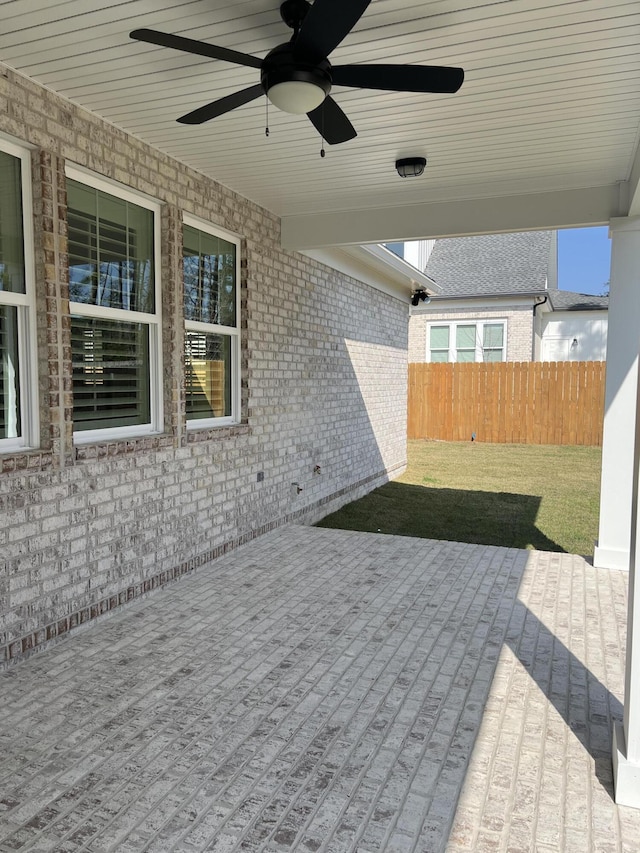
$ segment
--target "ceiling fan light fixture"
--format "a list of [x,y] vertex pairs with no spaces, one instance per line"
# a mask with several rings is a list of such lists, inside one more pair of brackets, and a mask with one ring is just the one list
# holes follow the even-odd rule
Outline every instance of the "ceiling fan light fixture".
[[290,80],[274,84],[267,91],[268,100],[277,108],[285,112],[293,114],[306,114],[320,106],[325,99],[326,95],[325,89],[313,83],[300,80]]
[[[276,108],[292,114],[306,114],[311,123],[327,144],[335,145],[352,139],[358,135],[341,107],[330,95],[332,84],[356,89],[424,93],[456,93],[464,81],[464,69],[450,67],[392,64],[351,64],[332,66],[329,57],[351,31],[366,11],[372,0],[292,0],[282,0],[280,7],[281,20],[294,32],[290,40],[275,47],[262,59],[247,53],[195,39],[144,28],[131,31],[131,38],[146,43],[259,70],[261,81],[205,104],[177,118],[181,124],[200,125],[254,101],[264,95]],[[416,176],[422,173],[426,161],[422,160],[421,168],[407,167],[400,160],[396,167],[403,177]]]
[[423,174],[427,162],[425,157],[409,157],[396,160],[395,167],[398,174],[401,178],[413,177],[418,177]]

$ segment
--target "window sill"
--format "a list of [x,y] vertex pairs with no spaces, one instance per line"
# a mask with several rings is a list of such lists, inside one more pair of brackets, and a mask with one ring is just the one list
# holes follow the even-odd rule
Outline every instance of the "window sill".
[[74,445],[75,460],[80,462],[129,455],[139,452],[173,448],[175,444],[174,436],[169,434],[150,433],[142,436],[114,437],[110,440],[106,438],[97,439],[92,442],[88,441]]
[[19,450],[13,449],[0,452],[0,473],[20,472],[24,472],[45,470],[53,467],[53,453],[49,450],[24,448]]
[[249,424],[238,423],[236,424],[230,424],[200,428],[189,427],[187,434],[187,444],[219,440],[241,436],[250,434],[251,430]]

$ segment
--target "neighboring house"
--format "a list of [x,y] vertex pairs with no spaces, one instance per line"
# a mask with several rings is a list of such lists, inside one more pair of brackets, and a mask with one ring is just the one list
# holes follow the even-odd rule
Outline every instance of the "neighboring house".
[[605,358],[608,297],[595,297],[561,291],[557,287],[557,231],[537,231],[440,240],[433,241],[424,272],[435,283],[429,299],[412,308],[409,335],[409,359],[413,362],[465,362],[559,360],[599,360]]

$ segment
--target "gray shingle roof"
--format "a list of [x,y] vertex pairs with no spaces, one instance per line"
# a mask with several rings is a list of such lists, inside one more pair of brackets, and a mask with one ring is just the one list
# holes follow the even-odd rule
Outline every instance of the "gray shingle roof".
[[452,296],[497,295],[512,293],[534,293],[545,289],[553,231],[539,231],[460,238],[447,238],[437,240],[428,261],[425,271],[441,288],[440,297]]
[[581,310],[608,310],[609,296],[596,296],[587,294],[583,294],[567,291],[555,290],[550,292],[549,296],[554,310],[568,310],[572,311]]

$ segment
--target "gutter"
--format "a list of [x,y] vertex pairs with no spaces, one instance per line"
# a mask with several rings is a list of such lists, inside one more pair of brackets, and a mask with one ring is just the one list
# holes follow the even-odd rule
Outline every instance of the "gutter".
[[543,305],[547,302],[549,298],[548,294],[544,296],[544,297],[541,301],[534,303],[533,308],[533,316],[535,319],[536,315],[536,311],[539,306]]
[[487,300],[492,299],[538,297],[545,297],[539,304],[543,304],[548,298],[548,291],[541,290],[532,292],[511,292],[496,294],[463,294],[449,295],[435,294],[432,298],[435,300],[459,300],[478,299]]
[[424,290],[431,296],[440,292],[440,287],[428,276],[385,247],[375,244],[367,244],[300,251],[302,254],[404,301],[408,299],[415,290]]

